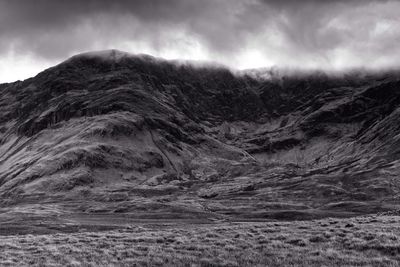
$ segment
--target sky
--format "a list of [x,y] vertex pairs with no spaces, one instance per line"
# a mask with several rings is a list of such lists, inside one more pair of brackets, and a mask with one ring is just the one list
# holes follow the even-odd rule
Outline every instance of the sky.
[[26,79],[49,67],[59,63],[75,54],[95,50],[116,49],[135,54],[143,53],[168,59],[203,60],[218,62],[233,68],[241,69],[265,67],[287,67],[301,69],[345,70],[352,68],[380,69],[385,68],[397,68],[400,63],[400,0],[183,0],[4,0],[0,0],[0,83]]

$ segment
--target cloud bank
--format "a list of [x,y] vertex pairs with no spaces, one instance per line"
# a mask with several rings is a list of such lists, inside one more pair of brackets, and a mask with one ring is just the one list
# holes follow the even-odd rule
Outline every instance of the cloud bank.
[[251,68],[275,66],[301,68],[320,68],[330,70],[341,70],[349,68],[361,68],[376,69],[398,67],[400,60],[400,17],[397,13],[400,9],[400,1],[368,0],[302,0],[129,0],[34,0],[0,0],[0,82],[26,78],[77,53],[93,50],[100,50],[113,48],[133,53],[146,53],[170,59],[177,58],[217,61],[235,68]]

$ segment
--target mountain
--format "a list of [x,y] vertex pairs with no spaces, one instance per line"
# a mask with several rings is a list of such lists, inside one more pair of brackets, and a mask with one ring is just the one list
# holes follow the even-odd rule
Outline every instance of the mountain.
[[392,210],[400,208],[400,74],[394,71],[378,73],[356,72],[335,75],[317,72],[274,75],[273,71],[266,75],[232,71],[225,67],[204,63],[169,61],[145,55],[133,55],[115,50],[108,50],[77,55],[27,80],[0,85],[0,209],[11,218],[16,214],[30,214],[23,219],[39,214],[53,218],[80,216],[108,216],[114,218],[157,219],[216,219],[239,220],[278,219],[310,219],[331,216],[350,216]]

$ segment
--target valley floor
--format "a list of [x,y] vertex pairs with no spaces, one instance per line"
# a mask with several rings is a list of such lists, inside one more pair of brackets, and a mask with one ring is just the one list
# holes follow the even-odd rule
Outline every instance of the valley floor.
[[343,219],[329,218],[321,220],[289,222],[251,222],[243,223],[225,222],[209,224],[188,224],[184,223],[154,224],[134,224],[122,229],[92,232],[60,233],[37,235],[5,235],[0,238],[0,266],[394,266],[400,266],[400,216],[390,215],[381,216],[367,216]]

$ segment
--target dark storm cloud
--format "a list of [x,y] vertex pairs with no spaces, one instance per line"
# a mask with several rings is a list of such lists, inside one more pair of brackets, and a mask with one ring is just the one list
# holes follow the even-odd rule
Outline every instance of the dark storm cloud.
[[[268,13],[252,14],[258,8],[265,8],[255,1],[225,0],[221,1],[203,0],[138,0],[134,1],[122,0],[113,1],[107,0],[87,0],[83,1],[71,0],[67,1],[57,0],[14,0],[10,1],[2,0],[0,23],[0,37],[3,41],[1,46],[13,46],[22,50],[30,49],[44,57],[62,56],[68,50],[73,50],[80,47],[89,47],[96,41],[101,43],[105,39],[113,38],[127,40],[141,39],[156,47],[161,45],[160,36],[174,35],[176,28],[180,28],[192,35],[211,49],[224,50],[230,51],[240,47],[249,35],[256,32],[266,21]],[[80,34],[86,30],[85,34]]]
[[400,55],[397,45],[400,36],[398,11],[400,7],[400,1],[391,0],[302,0],[130,0],[0,0],[0,56],[12,53],[22,56],[26,55],[47,60],[61,60],[77,52],[95,49],[117,48],[136,53],[149,51],[161,56],[168,53],[178,57],[191,57],[222,61],[227,64],[245,67],[258,66],[264,64],[286,65],[298,67],[317,67],[330,68],[374,64],[378,67],[397,65]]

